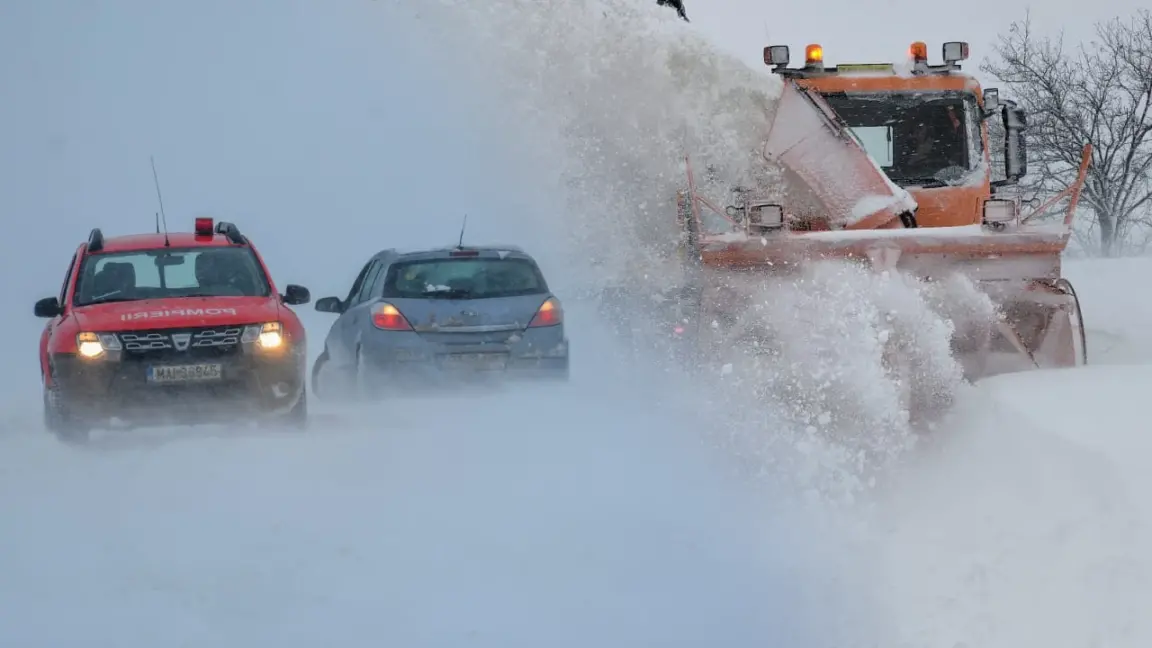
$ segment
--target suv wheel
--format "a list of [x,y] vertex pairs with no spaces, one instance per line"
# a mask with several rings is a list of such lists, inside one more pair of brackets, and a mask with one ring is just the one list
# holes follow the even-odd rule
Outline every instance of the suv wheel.
[[70,412],[67,404],[63,397],[57,389],[45,386],[43,390],[43,412],[45,428],[62,442],[71,445],[84,444],[90,439],[90,427],[83,421]]
[[305,386],[302,390],[299,398],[291,410],[285,414],[284,421],[289,427],[297,429],[306,429],[308,425],[308,390]]

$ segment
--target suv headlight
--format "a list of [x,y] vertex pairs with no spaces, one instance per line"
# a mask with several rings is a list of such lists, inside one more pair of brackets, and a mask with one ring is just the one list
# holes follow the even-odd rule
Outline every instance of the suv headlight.
[[93,359],[100,357],[108,351],[118,351],[122,348],[120,343],[114,334],[87,332],[82,332],[77,335],[77,351],[79,355],[86,358]]
[[242,342],[247,344],[256,343],[259,348],[272,350],[280,347],[284,344],[283,330],[280,322],[269,322],[259,325],[252,325],[245,328],[242,338]]

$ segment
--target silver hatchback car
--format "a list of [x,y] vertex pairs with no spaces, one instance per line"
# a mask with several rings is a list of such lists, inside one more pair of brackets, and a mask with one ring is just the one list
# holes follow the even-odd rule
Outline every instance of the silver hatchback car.
[[326,297],[315,302],[317,311],[339,314],[325,339],[325,347],[313,367],[313,391],[322,398],[340,395],[378,395],[381,391],[435,385],[450,381],[510,376],[567,380],[569,374],[568,341],[565,334],[563,309],[558,298],[552,293],[535,259],[516,246],[457,247],[412,252],[382,251],[373,256],[361,270],[346,298]]

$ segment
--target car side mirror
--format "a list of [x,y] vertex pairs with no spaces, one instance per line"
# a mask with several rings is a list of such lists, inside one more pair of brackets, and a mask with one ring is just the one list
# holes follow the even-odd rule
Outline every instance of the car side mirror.
[[310,302],[310,291],[305,287],[293,284],[287,285],[282,299],[285,304],[290,305],[301,305]]
[[34,308],[34,313],[36,317],[43,318],[52,318],[62,314],[62,309],[57,297],[49,297],[36,301]]
[[344,304],[338,297],[325,297],[318,300],[315,305],[315,309],[320,312],[333,313],[338,314],[344,312]]

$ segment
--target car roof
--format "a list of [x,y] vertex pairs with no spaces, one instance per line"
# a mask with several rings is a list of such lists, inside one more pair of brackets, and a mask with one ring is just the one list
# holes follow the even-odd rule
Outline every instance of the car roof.
[[481,245],[477,246],[451,246],[414,250],[402,250],[390,249],[379,252],[376,257],[381,258],[394,257],[395,261],[431,260],[452,258],[452,253],[457,251],[476,252],[479,258],[514,258],[523,259],[535,262],[534,258],[520,247],[515,245]]
[[[140,251],[158,249],[166,247],[164,234],[149,233],[145,234],[125,235],[105,238],[102,249],[91,254],[114,253]],[[185,232],[169,233],[166,238],[171,247],[179,248],[200,247],[239,247],[229,241],[224,234],[215,234],[210,238],[206,236],[198,236],[193,233]]]

